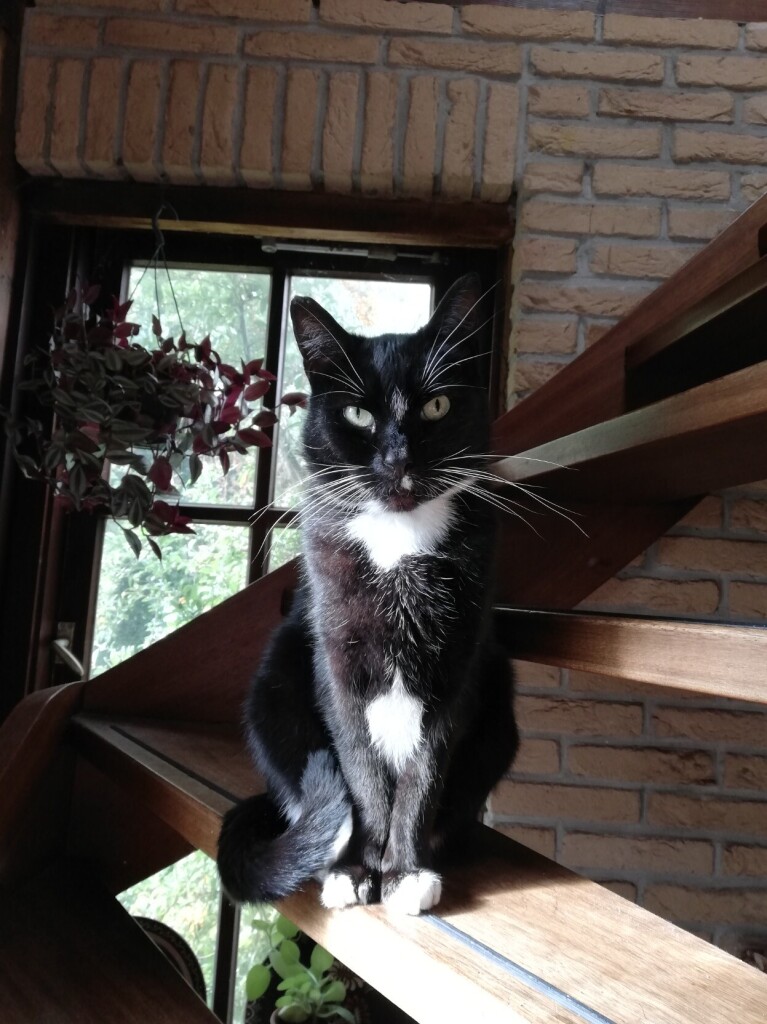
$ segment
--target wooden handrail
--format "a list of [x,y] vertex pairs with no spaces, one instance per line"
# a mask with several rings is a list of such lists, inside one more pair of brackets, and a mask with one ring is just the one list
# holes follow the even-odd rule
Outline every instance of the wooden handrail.
[[497,634],[512,656],[520,659],[670,688],[748,701],[767,703],[767,627],[694,622],[652,618],[636,618],[579,612],[575,613],[524,610],[500,607],[496,611]]
[[739,371],[648,406],[570,434],[494,464],[493,471],[515,483],[547,485],[543,495],[575,497],[586,501],[639,502],[660,502],[688,498],[730,486],[747,483],[767,476],[767,362]]

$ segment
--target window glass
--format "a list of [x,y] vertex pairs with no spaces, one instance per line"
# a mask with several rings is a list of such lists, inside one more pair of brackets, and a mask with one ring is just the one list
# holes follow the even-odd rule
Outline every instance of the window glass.
[[118,523],[106,522],[99,580],[91,661],[91,676],[121,662],[241,589],[246,584],[249,558],[249,532],[246,527],[194,524],[194,535],[176,534],[161,539],[162,561],[145,549],[138,561],[122,535],[123,529]]
[[[162,268],[133,265],[130,272],[128,292],[133,301],[129,316],[131,321],[142,324],[141,343],[150,347],[153,342],[151,334],[152,316],[159,314],[164,337],[179,337],[183,326],[188,343],[199,343],[208,332],[213,347],[224,361],[239,369],[241,363],[265,356],[271,275],[264,272],[171,268],[167,272]],[[183,504],[219,504],[238,507],[249,506],[253,503],[257,455],[257,449],[251,449],[247,455],[230,454],[231,467],[226,477],[215,459],[203,459],[203,473],[193,487],[185,489],[188,478],[188,463],[184,461],[182,474],[174,476],[174,484],[182,493]]]

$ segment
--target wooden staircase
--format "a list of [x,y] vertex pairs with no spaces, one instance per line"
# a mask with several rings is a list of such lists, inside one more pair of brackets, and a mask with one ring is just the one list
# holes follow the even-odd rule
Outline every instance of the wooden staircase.
[[[548,516],[540,540],[520,520],[506,522],[499,553],[499,633],[513,656],[662,686],[766,702],[767,630],[569,612],[674,524],[707,492],[767,475],[767,337],[767,265],[763,256],[767,200],[762,200],[586,353],[496,424],[494,441],[504,481],[545,484],[545,496],[577,512],[582,534],[567,520]],[[237,723],[248,677],[295,584],[295,567],[289,564],[103,676],[34,695],[19,705],[0,731],[0,1018],[4,1023],[214,1019],[158,958],[111,896],[196,847],[214,856],[221,817],[236,798],[262,790],[243,750]],[[444,899],[435,912],[403,921],[376,907],[327,913],[312,886],[280,908],[300,927],[420,1022],[480,1020],[542,1024],[700,1024],[762,1024],[767,1018],[767,977],[723,952],[494,832],[477,826],[473,860],[447,874]]]

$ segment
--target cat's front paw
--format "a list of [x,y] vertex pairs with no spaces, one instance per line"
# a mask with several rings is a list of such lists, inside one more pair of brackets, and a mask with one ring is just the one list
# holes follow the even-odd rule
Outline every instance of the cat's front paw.
[[382,881],[382,901],[389,911],[401,914],[416,915],[437,905],[441,897],[442,887],[441,876],[429,870],[421,869],[410,872],[389,872],[384,875]]
[[345,868],[330,871],[323,884],[320,898],[323,905],[328,909],[340,909],[359,904],[369,904],[375,900],[375,889],[373,877],[371,873],[362,868]]

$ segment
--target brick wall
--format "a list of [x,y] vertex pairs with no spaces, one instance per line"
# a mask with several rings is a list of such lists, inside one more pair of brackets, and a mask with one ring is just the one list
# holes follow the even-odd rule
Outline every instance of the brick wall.
[[[31,174],[331,191],[369,195],[509,202],[517,203],[509,395],[512,403],[552,377],[767,188],[767,26],[718,21],[658,19],[472,5],[400,4],[387,0],[258,0],[40,0],[26,15],[16,158]],[[726,945],[746,931],[767,936],[767,714],[761,708],[631,686],[606,678],[521,665],[519,712],[524,738],[518,766],[494,796],[491,820],[521,839],[652,909]],[[767,619],[767,486],[756,486],[707,498],[686,520],[593,596],[588,607],[754,621]]]

